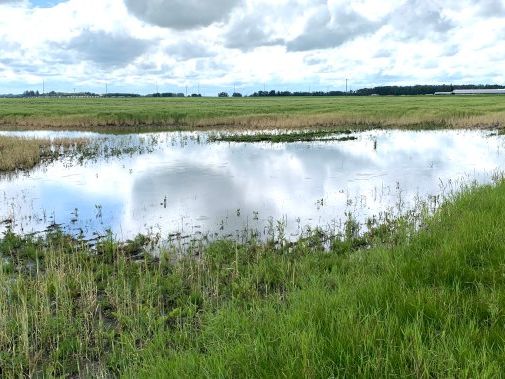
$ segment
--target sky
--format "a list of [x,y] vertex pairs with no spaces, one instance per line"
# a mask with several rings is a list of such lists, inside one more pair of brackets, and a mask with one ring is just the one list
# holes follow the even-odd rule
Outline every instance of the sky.
[[186,92],[214,96],[221,91],[249,94],[257,90],[269,89],[297,91],[344,90],[347,78],[350,89],[387,85],[488,83],[505,84],[505,0],[64,0],[0,0],[0,93],[17,93],[29,90],[50,91],[88,91],[103,93],[107,84],[108,92],[133,92],[142,94],[158,92]]

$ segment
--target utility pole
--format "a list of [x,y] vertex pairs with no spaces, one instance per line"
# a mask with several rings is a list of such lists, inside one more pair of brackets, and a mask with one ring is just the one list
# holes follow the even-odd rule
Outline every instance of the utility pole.
[[158,84],[156,81],[156,91],[157,95],[159,92],[158,88]]
[[42,92],[44,96],[45,93],[45,82],[43,79],[43,91]]
[[348,89],[348,80],[346,77],[346,90],[345,91],[347,95]]
[[107,96],[108,92],[108,85],[106,82],[105,87],[105,93]]
[[187,98],[188,92],[188,88],[186,84],[185,89],[185,93]]

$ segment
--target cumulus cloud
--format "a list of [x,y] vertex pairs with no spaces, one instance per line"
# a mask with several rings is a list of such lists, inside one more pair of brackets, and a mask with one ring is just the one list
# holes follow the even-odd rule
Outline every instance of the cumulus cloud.
[[443,14],[444,8],[438,1],[432,0],[406,0],[402,5],[395,9],[385,21],[399,31],[403,37],[416,39],[428,37],[431,34],[441,34],[446,33],[454,27],[455,23]]
[[96,63],[101,66],[108,67],[115,67],[128,65],[136,58],[146,52],[151,44],[150,40],[143,40],[124,34],[113,34],[102,31],[95,31],[85,30],[78,36],[72,39],[64,47],[74,52],[78,58]]
[[61,86],[62,91],[85,82],[86,89],[101,89],[105,75],[112,84],[115,80],[131,87],[125,90],[142,93],[153,92],[153,82],[174,91],[200,84],[216,93],[240,82],[252,92],[265,84],[274,89],[306,90],[309,86],[340,86],[348,77],[354,87],[387,84],[402,84],[440,81],[503,82],[503,40],[505,36],[505,0],[312,0],[7,0],[0,0],[1,7],[0,36],[0,65],[3,87],[24,89],[25,83],[40,83],[42,79],[67,83]]
[[215,22],[221,21],[227,18],[230,13],[240,2],[240,0],[214,0],[210,1],[206,0],[125,0],[125,3],[130,12],[144,21],[158,26],[182,30],[184,30],[207,26]]
[[480,8],[478,13],[482,16],[487,17],[494,17],[492,16],[501,17],[505,16],[505,3],[501,0],[479,0],[478,4]]
[[349,7],[336,8],[332,14],[327,7],[321,7],[319,11],[309,19],[302,34],[287,43],[287,51],[304,51],[318,49],[324,49],[337,47],[360,36],[366,35],[374,32],[380,27],[379,23],[370,20],[361,15]]
[[266,26],[259,24],[259,20],[250,18],[234,23],[225,35],[225,41],[224,45],[228,48],[239,49],[243,51],[248,51],[260,46],[266,46],[279,45],[284,43],[284,40],[280,38],[273,38],[270,31],[269,33]]
[[189,40],[185,40],[187,41],[182,41],[167,47],[164,50],[169,56],[177,58],[181,60],[187,60],[197,58],[203,58],[215,56],[217,54],[209,48],[205,43],[193,42]]

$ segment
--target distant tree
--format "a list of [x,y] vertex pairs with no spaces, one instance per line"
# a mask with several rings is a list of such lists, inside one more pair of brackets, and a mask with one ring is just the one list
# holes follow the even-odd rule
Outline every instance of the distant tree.
[[242,93],[234,92],[232,96],[233,97],[241,97],[244,95],[240,94]]
[[23,92],[22,97],[26,97],[26,98],[39,96],[38,91],[36,92],[32,90],[26,90],[28,91],[24,91],[24,94]]
[[218,97],[229,97],[228,93],[226,92],[220,92],[218,95]]
[[197,94],[193,93],[195,94],[191,94],[191,97],[202,97],[202,95],[201,94]]

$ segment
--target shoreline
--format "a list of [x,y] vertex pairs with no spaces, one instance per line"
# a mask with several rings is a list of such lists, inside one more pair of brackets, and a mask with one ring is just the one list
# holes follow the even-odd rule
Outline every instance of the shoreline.
[[501,304],[505,285],[502,261],[505,201],[505,182],[495,184],[471,188],[442,205],[434,215],[423,218],[420,230],[407,220],[397,219],[375,227],[365,240],[355,234],[351,226],[343,237],[333,240],[330,251],[325,250],[317,233],[290,246],[269,243],[216,241],[203,249],[174,260],[176,252],[166,251],[158,260],[145,254],[138,256],[138,248],[144,241],[140,237],[127,246],[111,240],[102,241],[94,252],[57,231],[45,238],[31,240],[10,233],[0,239],[0,286],[0,320],[9,320],[0,324],[0,369],[5,376],[41,374],[47,376],[158,376],[168,372],[176,376],[198,376],[210,372],[225,372],[233,378],[260,372],[297,377],[310,370],[317,378],[337,372],[381,376],[394,373],[398,376],[416,375],[418,365],[436,376],[478,375],[484,367],[490,375],[501,374],[501,354],[505,333]]

